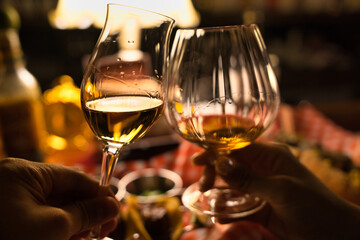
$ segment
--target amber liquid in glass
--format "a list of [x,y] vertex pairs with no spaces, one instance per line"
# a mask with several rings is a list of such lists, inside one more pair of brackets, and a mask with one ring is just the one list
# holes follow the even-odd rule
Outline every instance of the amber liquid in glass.
[[112,97],[108,97],[92,100],[85,103],[85,115],[91,128],[100,139],[110,144],[128,144],[143,136],[160,116],[163,109],[163,100],[149,97],[147,96],[114,96]]
[[206,149],[214,149],[221,152],[226,152],[244,147],[252,143],[263,131],[263,125],[255,124],[253,120],[244,118],[234,115],[206,115],[200,116],[186,118],[178,122],[178,128],[184,138]]

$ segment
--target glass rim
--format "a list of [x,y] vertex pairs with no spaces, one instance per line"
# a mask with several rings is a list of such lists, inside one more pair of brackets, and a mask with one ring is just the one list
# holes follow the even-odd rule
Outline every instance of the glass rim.
[[175,23],[175,19],[164,14],[149,10],[127,5],[115,3],[107,3],[107,7],[109,8],[109,6],[120,6],[141,11],[148,13],[155,14],[159,16],[163,17],[167,19],[171,22]]
[[229,31],[238,29],[242,29],[246,28],[258,30],[258,25],[254,23],[251,24],[247,24],[233,25],[215,26],[202,27],[188,28],[177,29],[177,31],[186,32],[195,32],[199,31],[212,32],[221,31],[221,30],[225,31]]

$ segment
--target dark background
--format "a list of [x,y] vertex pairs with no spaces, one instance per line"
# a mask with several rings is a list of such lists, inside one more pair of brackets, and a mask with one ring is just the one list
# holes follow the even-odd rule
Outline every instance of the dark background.
[[[285,1],[275,0],[251,1],[219,0],[214,1],[206,0],[193,0],[194,5],[201,15],[201,26],[231,25],[247,23],[246,16],[251,14],[253,21],[259,25],[269,52],[278,58],[277,69],[282,101],[296,106],[302,101],[309,101],[337,123],[350,130],[359,131],[360,111],[360,27],[360,4],[355,4],[359,0],[312,0],[315,5],[310,5],[304,6],[306,1],[289,0],[297,6],[286,7]],[[47,16],[48,11],[56,7],[57,0],[12,0],[10,3],[17,8],[22,19],[22,25],[19,33],[26,59],[28,68],[37,78],[43,90],[50,88],[54,79],[64,74],[70,75],[78,86],[82,79],[84,60],[91,53],[100,33],[100,29],[90,28],[83,30],[62,30],[51,28]],[[327,4],[315,4],[319,1],[327,2]]]

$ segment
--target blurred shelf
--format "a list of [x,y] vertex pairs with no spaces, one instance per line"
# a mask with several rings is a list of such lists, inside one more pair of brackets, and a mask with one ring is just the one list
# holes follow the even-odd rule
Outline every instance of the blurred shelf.
[[355,31],[360,32],[356,27],[355,23],[360,23],[360,12],[354,13],[347,13],[329,14],[327,13],[313,14],[295,13],[290,15],[286,15],[277,13],[269,13],[265,14],[265,18],[264,25],[267,27],[296,27],[309,28],[314,27],[327,29],[331,29],[338,28],[350,31]]
[[320,71],[306,69],[306,70],[287,68],[282,68],[282,74],[279,83],[282,100],[288,103],[296,104],[304,99],[313,103],[331,101],[338,101],[346,99],[360,99],[360,85],[358,82],[358,76],[360,76],[360,68],[344,71],[329,69],[324,69]]

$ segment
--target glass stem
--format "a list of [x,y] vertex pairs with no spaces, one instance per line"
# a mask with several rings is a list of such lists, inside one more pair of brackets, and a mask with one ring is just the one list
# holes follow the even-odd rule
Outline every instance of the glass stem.
[[[114,169],[118,160],[118,158],[122,148],[122,146],[118,147],[114,147],[109,145],[106,145],[103,150],[103,154],[101,170],[99,185],[104,186],[105,186],[109,185],[110,180],[112,176]],[[101,238],[99,237],[101,232],[101,225],[97,226],[95,226],[87,237],[86,240],[100,240]]]
[[122,147],[115,147],[108,145],[106,145],[103,150],[103,155],[101,171],[100,180],[100,185],[108,185],[112,176],[115,167],[119,157]]

